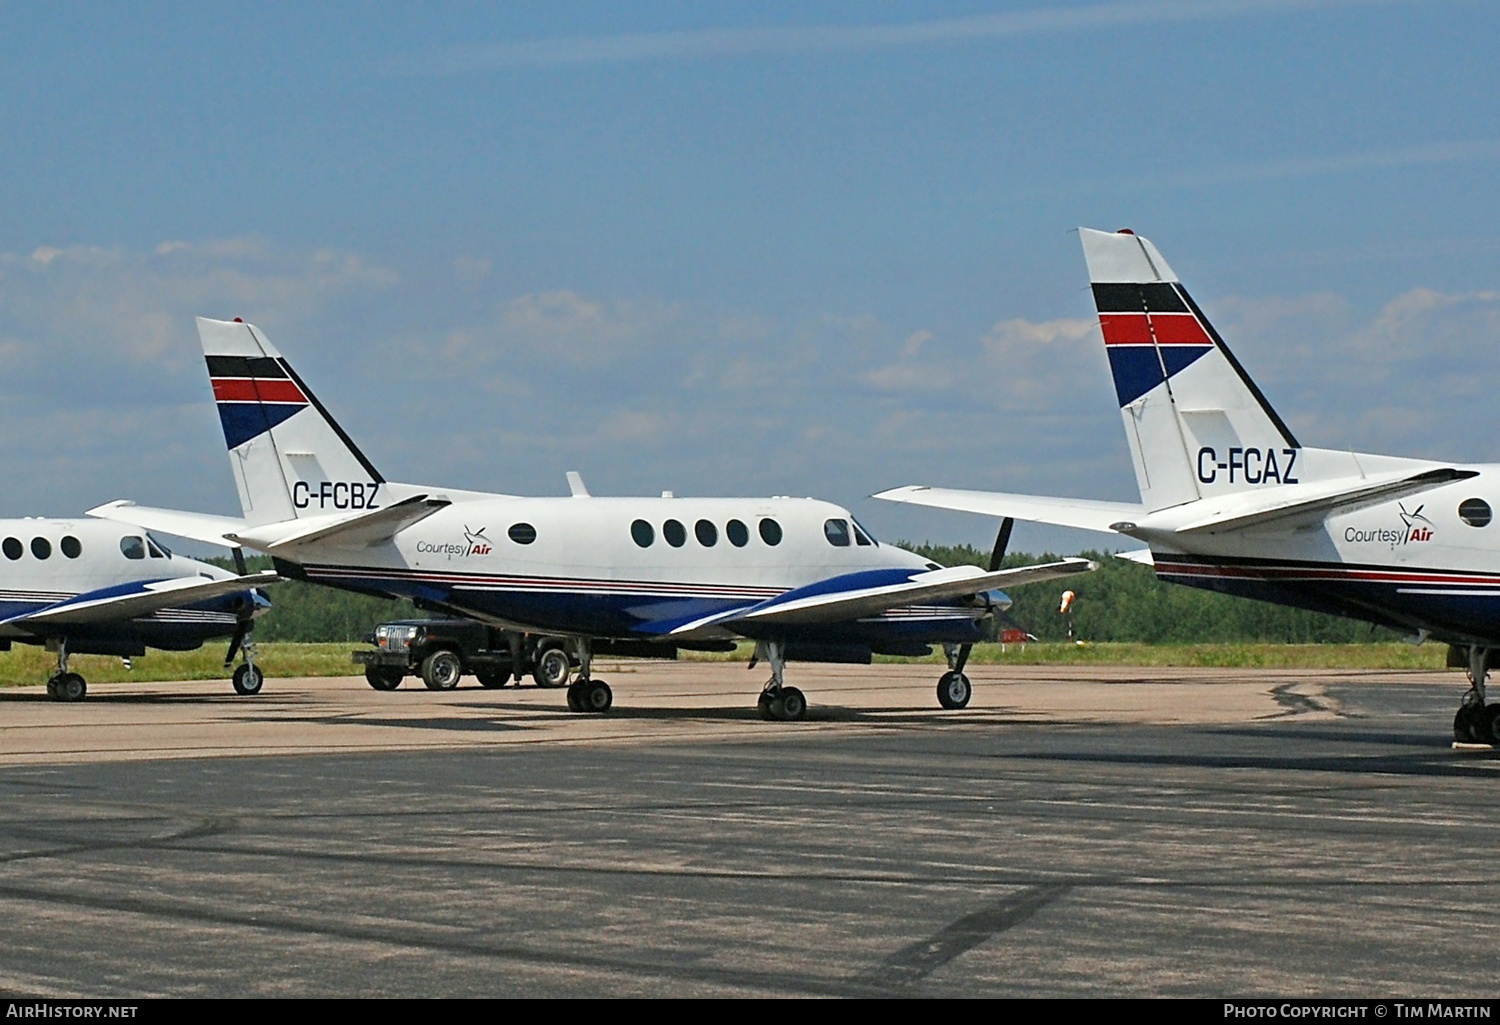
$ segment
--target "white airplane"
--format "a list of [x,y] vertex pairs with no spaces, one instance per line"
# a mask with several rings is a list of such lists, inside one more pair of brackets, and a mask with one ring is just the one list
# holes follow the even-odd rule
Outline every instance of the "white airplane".
[[961,708],[969,702],[972,686],[963,671],[983,619],[1011,604],[998,587],[1053,579],[1094,568],[1082,558],[1011,570],[993,568],[942,567],[902,549],[878,543],[844,508],[807,498],[592,498],[577,474],[569,474],[572,498],[532,498],[390,483],[374,468],[263,333],[247,323],[199,319],[197,323],[244,514],[239,520],[114,502],[89,512],[177,536],[267,552],[281,574],[360,592],[409,598],[424,608],[446,611],[510,629],[567,636],[580,670],[567,692],[570,710],[601,712],[612,706],[611,689],[591,674],[592,641],[606,639],[678,647],[725,647],[737,637],[751,638],[772,671],[758,704],[771,719],[798,720],[807,710],[802,691],[784,684],[784,661],[869,662],[872,653],[926,654],[931,643],[944,643],[950,662],[937,691],[943,708]]
[[239,575],[174,553],[137,528],[96,520],[26,518],[0,521],[0,650],[10,650],[13,643],[41,644],[58,655],[57,668],[47,682],[47,692],[54,700],[77,701],[86,697],[86,679],[69,668],[69,655],[96,654],[130,657],[143,655],[147,647],[168,650],[195,650],[208,639],[230,635],[226,669],[239,652],[245,660],[233,673],[233,687],[242,695],[258,693],[264,680],[249,639],[254,619],[271,604],[256,587],[279,579],[274,571]]
[[1470,465],[1302,447],[1149,241],[1127,230],[1112,233],[1081,229],[1082,243],[1141,499],[1137,504],[908,486],[874,496],[888,500],[1113,533],[1146,542],[1150,551],[1126,555],[1153,564],[1158,578],[1177,583],[1355,618],[1447,642],[1472,682],[1454,719],[1458,741],[1500,741],[1500,704],[1485,706],[1485,678],[1500,647],[1500,525],[1492,521],[1500,487],[1500,465]]

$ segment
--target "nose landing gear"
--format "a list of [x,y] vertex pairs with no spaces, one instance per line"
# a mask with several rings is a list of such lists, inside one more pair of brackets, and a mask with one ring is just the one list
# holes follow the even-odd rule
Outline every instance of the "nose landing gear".
[[763,658],[771,665],[772,675],[759,696],[756,704],[765,719],[790,722],[799,721],[806,717],[807,701],[800,689],[783,685],[785,668],[784,641],[757,641],[755,654],[750,664],[751,669]]

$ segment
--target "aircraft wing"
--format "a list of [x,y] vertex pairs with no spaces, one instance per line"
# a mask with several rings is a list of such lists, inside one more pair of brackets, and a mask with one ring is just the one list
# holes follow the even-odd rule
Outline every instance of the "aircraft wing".
[[1405,471],[1360,479],[1351,485],[1348,481],[1331,481],[1324,484],[1284,485],[1269,490],[1262,495],[1248,496],[1253,505],[1246,506],[1247,496],[1238,495],[1227,501],[1223,508],[1177,527],[1174,533],[1211,533],[1283,523],[1288,520],[1321,518],[1332,512],[1349,512],[1367,506],[1419,493],[1457,481],[1478,476],[1477,471],[1443,467],[1412,474]]
[[856,573],[797,588],[760,603],[685,622],[663,625],[648,631],[679,635],[711,626],[733,629],[740,623],[804,625],[861,619],[897,607],[975,595],[993,589],[1039,582],[1097,569],[1097,564],[1081,558],[991,572],[967,565],[931,571],[911,572],[902,570]]
[[1139,522],[1147,511],[1139,504],[914,486],[907,486],[876,493],[874,498],[895,502],[926,506],[1102,532],[1112,532],[1112,525],[1119,522]]
[[123,621],[146,616],[163,609],[176,608],[275,582],[280,579],[276,571],[267,570],[258,573],[218,580],[210,580],[200,576],[172,578],[153,582],[134,582],[84,593],[32,612],[0,619],[0,625],[25,627],[31,624],[45,625]]
[[239,542],[229,540],[230,536],[247,528],[244,519],[140,506],[130,501],[118,500],[88,510],[87,515],[121,522],[149,530],[220,546],[239,547]]

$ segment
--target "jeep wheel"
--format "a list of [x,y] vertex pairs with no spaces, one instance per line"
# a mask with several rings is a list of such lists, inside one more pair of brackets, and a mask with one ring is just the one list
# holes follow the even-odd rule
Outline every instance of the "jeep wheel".
[[456,687],[462,674],[462,664],[458,654],[449,650],[438,650],[427,656],[423,661],[421,667],[421,675],[426,687],[435,690],[449,690]]
[[391,691],[400,686],[405,674],[399,669],[391,667],[368,666],[365,671],[365,677],[370,686],[379,691]]
[[567,684],[571,671],[570,661],[565,651],[560,648],[553,647],[545,650],[538,659],[532,675],[537,685],[541,687],[560,687]]

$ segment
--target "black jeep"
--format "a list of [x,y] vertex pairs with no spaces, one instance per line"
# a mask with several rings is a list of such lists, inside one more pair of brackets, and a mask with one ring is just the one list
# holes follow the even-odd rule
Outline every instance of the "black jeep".
[[528,673],[539,687],[564,687],[575,665],[566,652],[562,638],[503,630],[468,619],[401,620],[378,625],[366,639],[375,649],[354,651],[352,661],[365,667],[366,680],[377,690],[395,690],[407,675],[419,675],[429,689],[446,690],[455,687],[463,675],[473,675],[486,688],[504,687],[513,677],[517,683]]

